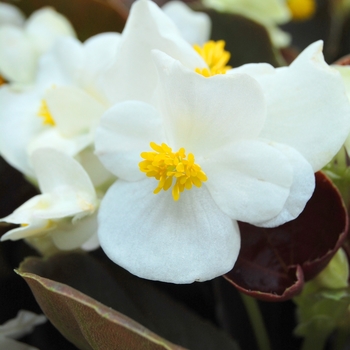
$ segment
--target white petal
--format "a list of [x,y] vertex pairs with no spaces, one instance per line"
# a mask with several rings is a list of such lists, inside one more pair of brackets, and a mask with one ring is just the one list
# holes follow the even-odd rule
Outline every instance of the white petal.
[[62,136],[57,128],[53,127],[49,127],[38,135],[33,138],[27,147],[27,154],[30,155],[36,150],[42,148],[50,147],[62,152],[70,156],[76,156],[80,152],[87,147],[92,144],[93,140],[93,134],[84,134],[71,138],[66,138]]
[[68,87],[60,87],[49,89],[45,96],[48,108],[62,136],[67,137],[72,137],[82,133],[89,133],[97,124],[101,116],[105,110],[105,107],[99,103],[83,90],[72,86]]
[[173,23],[156,4],[151,1],[141,0],[134,3],[132,7],[124,30],[122,34],[122,39],[119,48],[119,52],[112,66],[106,72],[101,80],[101,89],[105,89],[107,95],[112,103],[133,99],[150,102],[157,82],[157,75],[151,55],[151,49],[159,49],[178,59],[187,66],[194,67],[204,67],[205,63],[202,59],[195,51],[181,36],[175,25]]
[[267,119],[261,137],[291,146],[300,152],[312,166],[315,172],[328,163],[341,147],[350,131],[350,107],[339,73],[332,69],[324,62],[322,54],[322,42],[316,42],[302,52],[290,67],[277,68],[274,73],[260,78],[256,77],[263,89],[267,103]]
[[99,237],[101,246],[111,260],[138,276],[147,279],[176,283],[190,283],[194,281],[203,281],[222,275],[232,268],[236,260],[240,246],[240,238],[237,224],[222,212],[216,205],[205,188],[195,189],[183,193],[179,201],[175,202],[172,198],[171,193],[163,191],[156,195],[152,193],[156,183],[151,179],[146,179],[138,182],[126,182],[119,180],[111,187],[102,201],[99,213]]
[[58,193],[58,195],[63,188],[71,188],[78,192],[85,193],[87,202],[94,202],[95,194],[95,190],[90,179],[80,164],[72,158],[56,150],[48,148],[43,149],[39,149],[34,152],[32,156],[32,162],[37,176],[40,189],[43,193]]
[[42,119],[37,114],[39,110],[39,93],[35,90],[28,90],[27,92],[19,93],[12,91],[9,88],[3,87],[0,90],[0,142],[0,153],[10,164],[20,171],[29,176],[34,176],[33,170],[28,160],[27,149],[28,145],[35,136],[42,132],[45,128],[42,123]]
[[25,25],[25,30],[27,34],[31,39],[36,48],[37,51],[41,54],[50,48],[54,41],[56,39],[61,36],[75,36],[75,32],[72,26],[68,20],[62,15],[57,12],[52,8],[46,7],[47,8],[42,8],[32,13],[32,14],[28,19]]
[[[59,221],[55,230],[51,232],[51,237],[55,245],[61,250],[70,250],[79,248],[85,244],[89,241],[93,238],[97,235],[97,213],[94,213],[93,215],[85,217],[79,220],[73,222],[69,221]],[[95,248],[97,248],[99,244],[95,245]]]
[[145,176],[139,169],[138,163],[142,160],[140,154],[150,149],[149,142],[164,142],[164,138],[162,130],[162,123],[158,113],[152,106],[142,102],[134,101],[130,101],[117,104],[106,112],[102,117],[100,125],[96,132],[96,153],[105,167],[118,177],[128,181],[136,181],[141,179]]
[[202,160],[198,160],[198,163],[206,174],[209,180],[205,183],[220,209],[233,219],[251,223],[265,221],[275,217],[282,209],[288,197],[293,178],[293,170],[283,153],[266,143],[254,140],[238,142],[206,157]]
[[0,71],[2,76],[11,82],[20,83],[30,83],[34,80],[36,72],[38,55],[31,43],[24,33],[23,30],[15,26],[5,25],[7,26],[1,26],[0,31]]
[[202,45],[209,40],[211,31],[211,22],[210,18],[206,13],[194,11],[188,6],[184,3],[180,1],[174,0],[166,3],[162,8],[165,14],[170,17],[180,31],[184,39],[186,39],[191,45],[195,44]]
[[315,186],[315,178],[313,170],[309,163],[294,149],[284,145],[274,143],[270,145],[282,152],[288,159],[293,168],[293,182],[291,187],[289,196],[281,212],[274,218],[268,221],[262,222],[258,222],[252,223],[258,226],[269,227],[275,227],[281,225],[298,217],[300,213],[304,210],[306,204],[313,194]]
[[0,22],[1,26],[5,25],[6,24],[10,24],[18,26],[22,26],[24,22],[25,18],[25,17],[21,10],[17,7],[13,5],[2,2],[0,4]]
[[250,76],[240,74],[218,75],[208,78],[187,69],[179,62],[159,51],[154,52],[161,83],[160,98],[163,103],[163,110],[164,126],[171,146],[177,151],[181,146],[198,157],[216,150],[224,145],[241,139],[257,137],[263,126],[265,119],[265,107],[262,89]]
[[38,315],[32,312],[24,310],[20,310],[15,318],[8,321],[2,325],[0,325],[0,335],[13,338],[19,338],[31,332],[35,326],[42,324],[46,322],[46,317],[43,315]]

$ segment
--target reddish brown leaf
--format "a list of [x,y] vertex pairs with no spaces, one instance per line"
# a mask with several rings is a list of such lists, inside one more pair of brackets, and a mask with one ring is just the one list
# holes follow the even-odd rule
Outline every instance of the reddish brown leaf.
[[315,192],[302,213],[297,219],[278,227],[269,229],[257,227],[244,223],[240,223],[242,242],[241,251],[235,266],[225,277],[242,292],[260,299],[270,301],[281,301],[289,299],[300,292],[304,282],[316,276],[328,263],[345,239],[348,228],[348,216],[340,194],[331,182],[323,173],[319,172],[316,176],[316,187]]

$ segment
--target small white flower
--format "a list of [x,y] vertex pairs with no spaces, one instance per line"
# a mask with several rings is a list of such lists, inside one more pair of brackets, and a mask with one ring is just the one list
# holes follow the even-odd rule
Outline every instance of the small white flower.
[[24,310],[20,310],[15,318],[10,320],[0,326],[0,348],[5,350],[36,350],[38,349],[26,344],[18,342],[14,340],[32,332],[34,327],[38,325],[42,324],[46,322],[46,317],[43,315],[38,315],[32,312]]
[[[30,155],[35,149],[43,147],[51,147],[82,160],[92,173],[94,182],[97,187],[111,177],[103,168],[92,154],[92,144],[94,137],[94,131],[101,115],[109,106],[104,97],[95,86],[99,73],[113,59],[117,49],[119,34],[115,33],[104,33],[90,38],[83,44],[73,38],[62,38],[58,39],[52,49],[42,56],[35,85],[25,90],[18,91],[9,86],[3,87],[0,91],[0,131],[5,136],[0,139],[0,151],[3,157],[13,166],[28,176],[34,177],[33,168],[29,160]],[[87,163],[94,162],[95,168]],[[101,169],[96,176],[96,169]]]
[[50,8],[43,8],[33,13],[24,24],[22,28],[15,24],[6,24],[0,26],[0,73],[4,78],[13,83],[26,84],[33,82],[36,74],[38,61],[41,55],[47,51],[58,37],[67,36],[75,36],[75,32],[70,23],[65,17]]
[[96,214],[99,203],[91,180],[79,163],[72,158],[56,150],[48,148],[35,150],[32,156],[32,161],[42,194],[35,196],[22,205],[11,214],[0,221],[21,225],[19,227],[11,230],[1,237],[1,240],[15,240],[41,236],[49,233],[55,245],[60,249],[66,250],[80,247],[94,236],[97,228],[96,219]]

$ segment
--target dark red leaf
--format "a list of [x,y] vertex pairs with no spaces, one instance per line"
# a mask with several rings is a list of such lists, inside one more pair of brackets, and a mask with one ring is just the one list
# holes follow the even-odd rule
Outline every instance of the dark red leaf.
[[239,222],[242,239],[242,246],[240,254],[234,268],[224,277],[244,293],[263,300],[272,301],[283,301],[291,298],[300,292],[303,286],[303,282],[309,280],[315,276],[326,266],[345,239],[348,228],[348,216],[340,194],[332,183],[323,173],[319,172],[316,176],[316,187],[315,192],[298,218],[281,226],[274,228],[262,228]]

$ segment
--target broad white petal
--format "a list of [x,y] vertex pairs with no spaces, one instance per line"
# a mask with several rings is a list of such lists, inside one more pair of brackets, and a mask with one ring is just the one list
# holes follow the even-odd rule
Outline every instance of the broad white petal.
[[29,39],[27,38],[22,29],[12,25],[0,26],[0,71],[2,76],[11,82],[28,84],[34,81],[36,72],[38,55]]
[[[51,237],[55,245],[61,250],[70,250],[79,248],[86,243],[91,240],[91,238],[97,235],[97,211],[93,215],[87,216],[79,220],[71,221],[66,221],[62,220],[57,223],[56,229],[51,232]],[[96,249],[98,246],[95,245]]]
[[313,170],[311,166],[301,154],[294,149],[285,145],[274,143],[270,145],[283,153],[288,159],[293,168],[293,181],[288,198],[281,212],[275,217],[270,220],[263,222],[253,222],[254,225],[265,227],[275,227],[281,225],[298,217],[300,213],[304,210],[306,204],[313,194],[315,186],[315,178]]
[[83,90],[72,86],[68,87],[59,87],[48,90],[45,96],[48,108],[62,136],[69,138],[84,133],[89,133],[97,124],[101,116],[106,108],[93,98]]
[[32,139],[47,128],[42,123],[42,118],[38,117],[40,95],[38,91],[34,90],[29,90],[22,93],[13,91],[9,88],[3,86],[0,90],[0,142],[0,152],[7,162],[23,173],[29,176],[34,176],[33,170],[28,159],[27,148]]
[[284,154],[269,144],[255,140],[237,142],[217,152],[210,154],[203,159],[198,160],[198,163],[206,174],[209,179],[205,183],[209,190],[213,198],[222,211],[229,215],[232,219],[252,223],[264,221],[271,219],[280,213],[289,195],[293,179],[293,170]]
[[152,178],[137,182],[126,182],[119,180],[111,187],[102,201],[99,213],[99,236],[101,247],[110,259],[139,277],[173,283],[190,283],[194,281],[205,281],[221,275],[232,269],[238,255],[240,247],[240,237],[237,223],[233,221],[218,208],[205,187],[184,192],[176,203],[172,198],[171,193],[163,191],[156,195],[152,193],[156,183]]
[[75,36],[75,32],[72,26],[68,20],[62,15],[57,12],[52,8],[46,7],[47,8],[42,8],[32,13],[32,14],[28,19],[25,25],[25,30],[27,34],[31,39],[36,48],[37,52],[41,54],[50,48],[54,42],[54,40],[61,36]]
[[174,24],[163,12],[156,4],[151,1],[141,0],[134,3],[131,9],[124,31],[123,31],[118,53],[113,65],[107,70],[101,79],[100,86],[105,92],[111,103],[133,99],[147,102],[151,102],[154,90],[157,83],[157,76],[151,54],[151,49],[158,49],[181,61],[185,65],[193,68],[206,66],[203,60],[187,42],[182,37]]
[[226,144],[243,139],[257,137],[263,126],[265,119],[265,104],[262,90],[255,80],[247,75],[238,74],[218,75],[208,78],[187,69],[178,61],[159,51],[154,52],[160,78],[161,86],[159,90],[163,108],[164,127],[171,146],[177,151],[181,146],[189,152],[193,153],[197,157],[201,156],[217,149]]
[[291,146],[300,152],[312,166],[315,172],[328,163],[341,147],[350,131],[350,106],[339,73],[327,65],[324,61],[322,53],[322,42],[316,42],[303,51],[290,66],[276,69],[274,73],[257,79],[263,88],[267,103],[267,118],[260,137]]
[[183,2],[175,0],[176,1],[171,1],[162,6],[162,9],[167,16],[173,21],[181,33],[184,39],[193,45],[194,44],[202,45],[209,40],[211,31],[211,19],[206,13],[202,12],[193,11],[190,7]]
[[95,140],[96,153],[105,167],[118,177],[128,181],[138,181],[146,176],[139,169],[138,163],[142,160],[140,154],[150,149],[149,142],[164,142],[165,137],[163,136],[162,123],[161,119],[156,109],[150,105],[137,101],[129,101],[120,103],[111,108],[102,116],[100,125],[96,132],[96,142]]

